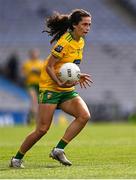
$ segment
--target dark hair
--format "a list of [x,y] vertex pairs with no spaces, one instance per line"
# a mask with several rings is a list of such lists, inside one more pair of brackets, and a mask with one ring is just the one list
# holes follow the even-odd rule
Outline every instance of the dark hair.
[[46,33],[50,34],[48,35],[53,37],[51,41],[49,42],[54,43],[52,42],[56,41],[69,29],[73,31],[73,25],[77,25],[82,19],[82,17],[91,17],[91,14],[88,12],[82,9],[77,9],[73,10],[71,14],[61,14],[57,12],[55,12],[53,16],[49,17],[46,21],[46,25],[48,29],[49,30],[45,30],[42,32],[48,32]]

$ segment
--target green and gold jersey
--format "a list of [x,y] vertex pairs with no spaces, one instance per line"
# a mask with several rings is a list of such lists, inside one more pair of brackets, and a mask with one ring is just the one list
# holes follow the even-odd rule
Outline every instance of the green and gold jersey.
[[[65,63],[70,62],[78,64],[80,64],[81,59],[82,61],[82,56],[84,44],[84,39],[81,37],[79,41],[75,41],[72,37],[71,33],[70,32],[66,32],[58,41],[53,48],[51,52],[51,54],[59,59],[59,61],[57,61],[54,67],[55,73],[58,74],[59,70],[60,67]],[[49,55],[45,61],[41,72],[39,87],[40,87],[40,90],[49,90],[58,92],[65,91],[71,91],[75,88],[74,87],[68,88],[63,88],[58,86],[51,78],[46,71],[46,67],[49,59],[51,55]]]
[[43,64],[43,63],[40,59],[36,59],[34,60],[30,59],[28,60],[24,63],[22,68],[23,74],[25,77],[26,85],[39,84],[40,75]]

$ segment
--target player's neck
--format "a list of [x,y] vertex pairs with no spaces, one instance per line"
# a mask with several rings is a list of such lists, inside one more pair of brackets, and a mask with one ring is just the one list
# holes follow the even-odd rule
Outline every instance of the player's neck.
[[72,36],[75,41],[79,41],[80,40],[80,36],[79,36],[73,31],[71,32],[70,32]]

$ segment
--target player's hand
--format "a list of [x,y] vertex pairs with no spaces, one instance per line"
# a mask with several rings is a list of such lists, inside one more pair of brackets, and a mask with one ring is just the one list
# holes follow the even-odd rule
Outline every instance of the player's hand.
[[83,74],[85,73],[81,74],[80,73],[80,78],[79,83],[81,88],[84,88],[82,87],[87,88],[88,85],[90,88],[91,84],[91,83],[93,83],[93,81],[90,76],[89,74]]
[[58,83],[59,87],[68,88],[72,87],[78,84],[80,83],[78,81],[72,82],[68,81],[62,82],[59,81]]

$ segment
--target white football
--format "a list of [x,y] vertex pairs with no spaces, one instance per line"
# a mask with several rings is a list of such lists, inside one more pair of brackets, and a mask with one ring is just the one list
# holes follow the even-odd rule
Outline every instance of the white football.
[[59,79],[62,81],[68,81],[72,82],[77,81],[80,79],[80,68],[74,63],[66,63],[62,65],[59,70]]

